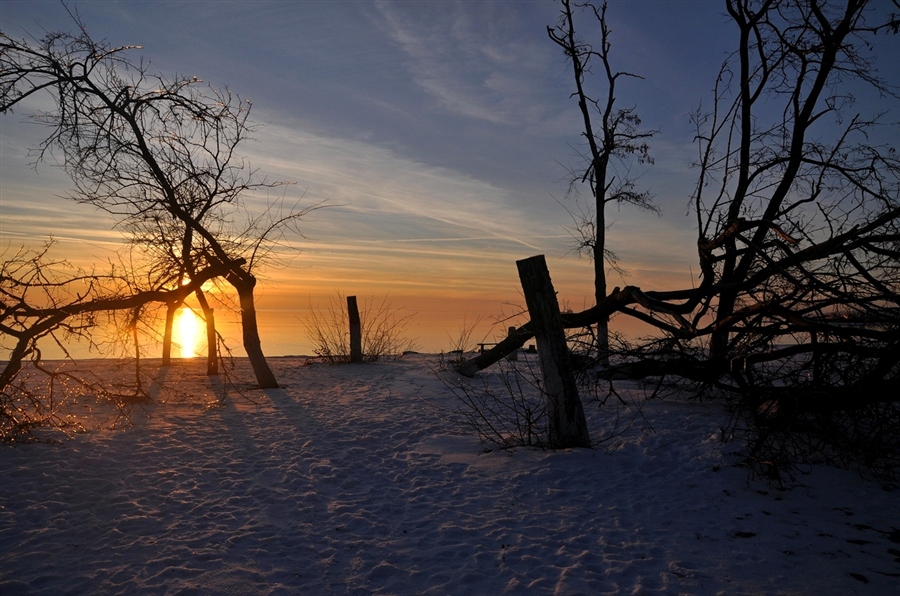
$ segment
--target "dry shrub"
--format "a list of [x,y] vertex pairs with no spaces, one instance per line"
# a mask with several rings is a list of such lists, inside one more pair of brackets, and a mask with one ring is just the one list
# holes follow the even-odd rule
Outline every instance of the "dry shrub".
[[754,472],[779,484],[797,482],[797,474],[813,464],[821,463],[856,470],[890,484],[896,483],[900,466],[900,404],[895,395],[900,378],[900,365],[895,357],[886,359],[885,354],[897,354],[900,346],[894,345],[856,346],[856,350],[822,354],[814,358],[794,356],[734,371],[732,375],[741,380],[741,391],[729,399],[733,417],[725,430],[728,436],[743,439],[747,445],[746,465]]
[[[439,408],[442,414],[454,422],[475,432],[486,449],[508,449],[525,446],[545,448],[549,445],[548,395],[543,388],[542,376],[537,358],[520,352],[516,360],[502,360],[473,379],[456,373],[453,359],[442,358],[434,372],[457,399],[456,408]],[[599,377],[588,368],[582,368],[576,376],[581,400],[586,410],[590,407],[599,409],[599,425],[591,431],[591,446],[610,445],[633,427],[634,423],[642,423],[645,430],[652,431],[643,415],[643,403],[658,396],[660,385],[652,386],[639,392],[644,397],[638,400],[634,392],[619,392],[612,382]]]
[[[133,406],[150,400],[147,393],[134,387],[131,362],[117,362],[119,372],[124,374],[115,379],[100,378],[92,370],[86,370],[71,360],[48,363],[36,358],[25,363],[22,368],[0,392],[0,443],[12,444],[32,441],[58,433],[68,436],[87,430],[84,414],[84,406],[89,413],[99,409],[109,412],[102,423],[107,426],[129,426]],[[40,435],[35,433],[39,429],[46,431]]]
[[[455,335],[448,335],[450,343],[448,352],[446,357],[442,354],[442,359],[446,359],[446,362],[442,364],[442,368],[445,368],[443,364],[458,364],[475,354],[478,342],[473,340],[476,328],[484,321],[484,316],[479,315],[475,320],[470,323],[464,318]],[[490,332],[490,329],[482,339],[483,343]]]
[[[363,361],[372,362],[386,358],[397,358],[416,348],[416,341],[403,336],[406,326],[415,313],[401,314],[386,297],[377,303],[371,298],[366,299],[360,309]],[[323,310],[310,309],[310,315],[305,324],[315,354],[333,364],[350,363],[350,353],[349,314],[345,295],[338,293],[330,298],[327,308]]]
[[541,389],[538,374],[527,360],[521,363],[505,362],[498,363],[496,372],[483,372],[478,379],[464,377],[455,372],[450,361],[442,359],[434,372],[457,399],[458,408],[441,408],[442,413],[452,421],[475,432],[486,449],[507,449],[523,446],[545,447],[549,438],[549,430],[547,413],[548,405],[546,394]]

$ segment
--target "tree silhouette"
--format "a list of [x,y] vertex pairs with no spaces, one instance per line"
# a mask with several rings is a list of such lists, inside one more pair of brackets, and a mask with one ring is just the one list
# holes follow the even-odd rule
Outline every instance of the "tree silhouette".
[[[730,397],[751,435],[751,452],[758,461],[777,464],[805,450],[821,455],[834,448],[847,461],[894,468],[900,464],[900,403],[896,389],[900,382],[900,156],[890,134],[898,126],[878,114],[864,114],[854,96],[865,87],[891,99],[899,99],[898,82],[882,79],[875,68],[877,35],[900,31],[900,17],[880,12],[864,0],[727,0],[727,11],[739,30],[736,51],[725,61],[716,82],[711,111],[694,113],[700,170],[692,205],[697,224],[700,283],[683,290],[645,291],[636,287],[614,288],[592,310],[563,316],[566,327],[583,327],[619,311],[656,327],[661,337],[620,355],[617,362],[597,374],[604,379],[667,376],[696,381],[695,390],[723,392]],[[492,351],[459,366],[468,375],[525,343],[533,332],[528,323]]]
[[[591,2],[573,2],[569,0],[560,0],[561,5],[559,21],[555,27],[546,27],[550,39],[562,48],[571,65],[576,89],[571,95],[576,98],[582,116],[584,137],[588,145],[587,164],[581,173],[574,173],[572,183],[588,183],[593,199],[593,216],[586,214],[576,221],[576,230],[579,237],[579,250],[587,253],[593,259],[595,304],[600,304],[607,296],[606,264],[610,253],[606,240],[606,206],[610,203],[628,203],[653,211],[657,211],[650,201],[650,193],[635,191],[633,179],[628,177],[628,161],[633,158],[643,163],[651,161],[647,142],[655,131],[641,131],[641,121],[633,108],[620,108],[616,106],[616,85],[622,77],[642,78],[634,74],[613,69],[610,59],[611,35],[606,19],[607,3],[598,6]],[[576,33],[574,13],[576,9],[590,14],[596,19],[600,30],[599,44],[595,45],[580,38]],[[596,348],[603,363],[608,364],[609,344],[608,317],[601,317],[597,322]],[[588,89],[594,59],[602,65],[601,88],[595,97]]]
[[[41,146],[41,157],[55,151],[76,186],[71,199],[98,207],[118,217],[125,229],[148,231],[176,230],[144,238],[165,245],[161,248],[179,263],[178,278],[191,279],[200,269],[225,267],[223,276],[237,292],[245,347],[260,387],[277,387],[277,382],[266,361],[259,339],[254,294],[257,279],[253,272],[283,227],[297,221],[309,210],[296,210],[271,220],[244,217],[242,194],[279,185],[259,178],[237,151],[254,129],[249,121],[250,105],[227,90],[211,88],[195,77],[151,75],[146,64],[129,59],[133,46],[115,48],[91,38],[76,15],[72,16],[81,31],[77,34],[49,33],[36,41],[14,40],[3,34],[0,40],[0,111],[8,111],[39,92],[50,92],[56,104],[55,110],[37,116],[51,131]],[[235,227],[234,221],[244,221],[244,227]],[[180,243],[171,247],[176,236]]]
[[[129,276],[113,270],[103,274],[79,270],[64,260],[54,260],[49,257],[51,242],[40,249],[32,251],[21,249],[13,253],[4,250],[0,263],[0,333],[13,341],[0,373],[0,441],[16,441],[26,437],[32,428],[48,422],[63,423],[54,418],[68,397],[88,388],[91,393],[120,404],[123,398],[145,398],[140,381],[140,370],[137,371],[135,393],[130,396],[119,395],[99,383],[43,367],[39,341],[46,339],[55,342],[67,355],[66,344],[74,338],[93,341],[93,330],[104,322],[104,316],[124,315],[124,321],[132,336],[136,353],[135,366],[140,367],[140,350],[137,335],[137,326],[143,310],[154,305],[182,301],[208,281],[227,273],[230,266],[207,267],[198,271],[187,283],[168,289],[160,286],[136,288]],[[52,380],[46,395],[41,393],[32,379],[21,377],[24,364],[29,361],[44,376]],[[57,379],[76,385],[75,389],[54,390],[53,382]]]

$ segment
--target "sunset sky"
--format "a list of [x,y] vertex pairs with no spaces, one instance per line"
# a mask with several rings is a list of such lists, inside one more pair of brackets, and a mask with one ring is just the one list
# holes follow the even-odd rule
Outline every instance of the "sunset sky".
[[[302,321],[308,308],[337,293],[388,299],[412,317],[408,332],[425,351],[446,349],[462,324],[510,310],[505,303],[521,303],[515,260],[545,253],[562,304],[577,310],[592,305],[591,262],[572,253],[569,210],[579,211],[577,201],[566,196],[569,169],[581,167],[580,113],[570,95],[574,84],[561,50],[547,38],[546,27],[557,23],[558,5],[553,0],[475,1],[108,1],[73,2],[94,38],[107,38],[112,45],[140,44],[131,57],[151,60],[151,71],[195,75],[253,101],[253,120],[262,125],[244,151],[251,164],[270,179],[295,183],[265,196],[246,196],[251,209],[277,199],[309,205],[324,201],[330,206],[312,213],[301,225],[304,237],[290,238],[280,266],[267,269],[259,291],[264,349],[270,354],[310,353]],[[653,167],[635,166],[639,189],[651,189],[663,215],[612,209],[609,247],[617,253],[629,277],[612,276],[612,285],[633,284],[649,289],[688,287],[695,278],[694,237],[688,202],[696,174],[690,166],[696,155],[688,113],[707,102],[719,66],[732,44],[733,30],[719,1],[610,1],[614,66],[645,77],[621,82],[620,106],[635,105],[647,127],[660,130],[652,142]],[[64,173],[50,162],[31,169],[29,153],[45,130],[27,120],[27,108],[2,116],[0,229],[3,248],[40,243],[52,234],[59,242],[58,251],[79,264],[103,263],[120,247],[121,235],[104,214],[59,197],[71,187]],[[1,0],[0,29],[12,38],[74,28],[59,2]],[[582,36],[595,35],[594,22],[582,18]]]

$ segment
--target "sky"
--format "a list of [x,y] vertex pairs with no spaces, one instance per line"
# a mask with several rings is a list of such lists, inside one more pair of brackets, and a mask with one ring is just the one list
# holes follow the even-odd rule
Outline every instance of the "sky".
[[[579,199],[567,195],[570,172],[583,166],[580,113],[574,100],[572,75],[559,48],[549,40],[545,28],[558,20],[558,3],[552,0],[478,1],[134,1],[72,1],[92,36],[117,45],[140,45],[131,57],[150,61],[150,71],[193,75],[253,102],[252,120],[260,125],[243,154],[268,179],[293,183],[267,195],[245,197],[252,209],[279,200],[302,205],[326,204],[301,221],[302,236],[287,238],[278,262],[264,271],[258,291],[263,347],[271,355],[310,353],[303,322],[309,311],[339,294],[388,301],[411,319],[407,331],[426,352],[447,349],[460,329],[479,321],[477,335],[493,337],[490,323],[523,303],[514,261],[544,253],[563,308],[578,310],[592,305],[592,262],[572,251],[571,213],[580,211]],[[642,76],[621,82],[618,105],[635,107],[647,128],[658,130],[651,143],[654,166],[634,166],[638,189],[651,191],[662,215],[612,207],[608,243],[627,276],[611,275],[611,285],[637,285],[647,289],[688,288],[696,278],[695,235],[688,207],[696,172],[690,167],[697,153],[689,113],[708,100],[719,66],[733,44],[734,32],[720,0],[611,1],[608,13],[615,68]],[[0,116],[0,231],[3,248],[39,244],[52,234],[59,252],[78,264],[102,263],[120,249],[122,236],[109,216],[61,198],[71,187],[64,173],[50,162],[33,167],[33,149],[44,131],[21,110]],[[0,0],[0,30],[13,37],[74,28],[71,20],[56,0]],[[595,36],[594,22],[581,18],[583,37]]]

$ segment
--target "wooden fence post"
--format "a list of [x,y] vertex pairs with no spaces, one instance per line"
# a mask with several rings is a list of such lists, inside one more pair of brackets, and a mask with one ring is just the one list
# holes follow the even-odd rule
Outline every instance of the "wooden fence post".
[[580,400],[567,346],[558,304],[544,256],[540,255],[516,262],[535,336],[543,380],[543,388],[548,398],[549,448],[590,447],[590,438],[582,404]]
[[363,362],[361,328],[361,323],[356,296],[348,296],[347,301],[349,317],[350,341],[350,363],[358,363]]

